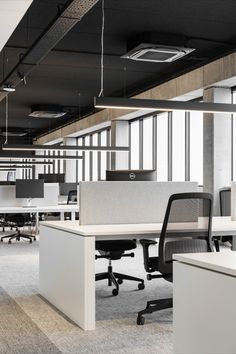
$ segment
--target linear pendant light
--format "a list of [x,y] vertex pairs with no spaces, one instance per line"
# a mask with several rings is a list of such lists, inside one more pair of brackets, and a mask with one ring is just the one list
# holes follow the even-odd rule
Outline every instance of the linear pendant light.
[[12,162],[13,161],[20,158],[23,159],[37,160],[44,159],[48,159],[55,160],[53,159],[60,160],[72,160],[81,159],[85,158],[83,156],[67,155],[27,155],[19,153],[18,152],[16,156],[10,156],[6,153],[3,155],[0,151],[0,160],[8,160],[10,157]]
[[[117,146],[119,147],[113,146],[75,146],[71,146],[67,145],[63,146],[57,145],[59,146],[43,145],[36,145],[8,144],[3,144],[2,146],[2,150],[21,151],[35,151],[39,150],[56,151],[107,151],[116,152],[129,151],[129,147],[127,146]],[[55,157],[49,156],[53,159]]]
[[0,160],[0,165],[6,165],[4,164],[9,165],[39,165],[43,164],[44,165],[51,165],[54,163],[52,162],[48,162],[32,161],[20,161]]
[[97,108],[111,108],[120,109],[143,110],[149,110],[172,111],[181,110],[189,112],[192,111],[198,111],[208,113],[236,113],[236,104],[213,103],[209,102],[183,101],[158,100],[146,99],[120,98],[114,97],[94,97],[94,106]]

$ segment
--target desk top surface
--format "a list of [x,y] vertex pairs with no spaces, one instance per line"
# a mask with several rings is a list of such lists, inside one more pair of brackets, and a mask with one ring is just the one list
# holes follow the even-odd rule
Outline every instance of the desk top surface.
[[[130,235],[134,234],[138,235],[147,234],[156,234],[157,237],[160,232],[162,227],[162,223],[135,224],[123,224],[101,225],[79,225],[79,221],[46,221],[41,223],[42,225],[58,229],[76,234],[87,237],[92,236],[101,236],[124,235]],[[236,221],[232,221],[230,217],[213,217],[212,226],[212,235],[236,235]],[[180,226],[181,230],[182,228],[181,224]]]
[[181,254],[177,254],[173,256],[174,259],[182,263],[195,266],[206,269],[211,270],[233,276],[236,276],[236,252],[228,250],[227,251],[208,253],[203,253]]
[[64,205],[54,205],[42,206],[30,207],[14,206],[4,207],[0,207],[0,214],[7,213],[25,213],[44,212],[61,212],[78,211],[79,209],[78,205],[71,204],[69,204]]

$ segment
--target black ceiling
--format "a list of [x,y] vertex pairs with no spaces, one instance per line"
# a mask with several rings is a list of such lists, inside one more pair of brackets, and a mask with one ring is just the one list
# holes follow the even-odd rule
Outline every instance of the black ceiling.
[[[235,16],[236,12],[236,0],[207,0],[105,0],[104,70],[104,96],[129,96],[172,78],[221,56],[234,51],[236,40]],[[100,92],[101,14],[101,0],[90,11],[35,68],[28,76],[26,86],[22,83],[17,86],[15,93],[9,94],[9,127],[13,129],[27,130],[29,134],[33,137],[79,118],[93,111],[93,98]],[[34,0],[32,5],[0,54],[0,81],[2,81],[18,61],[20,57],[38,38],[57,14],[59,8],[66,4],[67,0]],[[197,49],[184,58],[172,63],[154,63],[136,62],[119,57],[126,53],[128,40],[145,32],[153,32],[163,38],[174,35],[182,41],[185,46]],[[56,119],[46,119],[32,118],[27,115],[31,112],[31,106],[37,104],[62,105],[65,111],[69,112],[65,117]],[[5,126],[5,104],[3,100],[0,104],[0,128],[4,130]]]

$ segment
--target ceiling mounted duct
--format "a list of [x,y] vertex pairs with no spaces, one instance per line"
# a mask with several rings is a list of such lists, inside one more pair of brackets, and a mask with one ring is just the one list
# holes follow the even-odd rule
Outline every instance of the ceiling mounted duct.
[[172,62],[185,56],[195,50],[196,49],[174,46],[168,46],[160,44],[142,43],[141,43],[133,49],[126,54],[120,58],[124,58],[138,61],[157,62],[161,62],[163,63],[168,62]]
[[48,119],[55,118],[59,118],[64,116],[68,113],[63,111],[62,107],[58,106],[44,105],[39,105],[35,106],[32,106],[32,111],[29,115],[30,117],[41,118],[50,118]]

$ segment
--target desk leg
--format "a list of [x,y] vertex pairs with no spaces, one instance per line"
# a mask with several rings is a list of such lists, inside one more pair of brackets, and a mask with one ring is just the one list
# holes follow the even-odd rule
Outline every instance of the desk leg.
[[35,213],[36,225],[36,235],[40,234],[39,233],[39,212],[37,212]]
[[232,249],[231,247],[232,251],[236,251],[236,236],[232,236]]
[[95,330],[95,237],[84,237],[64,231],[41,225],[40,230],[39,270],[40,284],[40,294],[61,311],[69,318],[84,330]]

